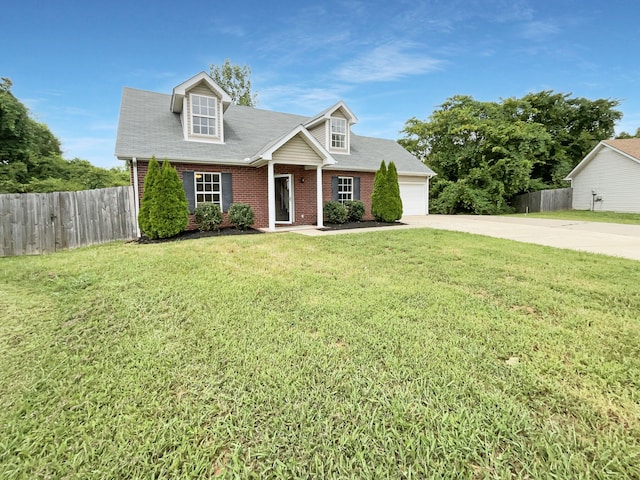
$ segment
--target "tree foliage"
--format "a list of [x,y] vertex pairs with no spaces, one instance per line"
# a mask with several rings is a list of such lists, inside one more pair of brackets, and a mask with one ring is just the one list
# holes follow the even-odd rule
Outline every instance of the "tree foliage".
[[398,181],[397,171],[394,163],[390,162],[387,168],[384,159],[375,175],[372,196],[372,206],[371,208],[372,214],[377,221],[390,222],[394,222],[402,217],[402,204]]
[[189,218],[188,201],[180,178],[175,168],[166,159],[160,168],[153,157],[150,162],[145,182],[139,217],[139,225],[144,234],[150,238],[166,238],[174,236],[181,232],[186,228]]
[[637,128],[635,134],[633,135],[625,131],[619,132],[621,133],[616,136],[616,139],[625,139],[636,138],[640,138],[640,128]]
[[387,169],[385,161],[382,159],[379,169],[375,172],[373,189],[371,199],[371,212],[375,219],[379,221],[382,219],[383,211],[383,205],[385,200],[386,190],[386,181]]
[[12,84],[9,79],[3,77],[0,83],[0,193],[48,192],[55,191],[70,191],[124,185],[129,185],[129,175],[125,169],[113,168],[109,170],[96,167],[84,159],[63,160],[60,143],[47,126],[32,119],[27,109],[10,91]]
[[434,211],[442,213],[469,212],[479,214],[493,214],[510,210],[509,203],[514,195],[528,191],[564,186],[562,179],[598,142],[613,135],[615,121],[621,117],[621,113],[613,109],[619,102],[612,100],[590,100],[545,91],[526,95],[521,99],[510,98],[495,102],[480,102],[469,96],[455,96],[449,99],[436,110],[426,122],[413,118],[407,121],[399,143],[435,170],[437,174],[431,185],[431,206]]
[[229,59],[222,65],[211,64],[209,74],[216,84],[223,88],[231,97],[234,104],[252,107],[257,106],[257,94],[252,94],[251,89],[251,71],[250,67],[231,64]]

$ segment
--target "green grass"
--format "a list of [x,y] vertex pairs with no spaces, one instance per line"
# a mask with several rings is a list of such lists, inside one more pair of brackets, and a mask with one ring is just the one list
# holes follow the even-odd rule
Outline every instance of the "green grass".
[[533,218],[541,218],[567,220],[584,221],[629,224],[640,224],[640,214],[626,213],[589,211],[587,210],[570,210],[568,211],[542,212],[538,213],[521,214],[509,215],[512,216],[518,216],[522,217],[527,216]]
[[0,259],[0,479],[108,478],[640,478],[640,272],[636,262],[458,233],[424,229],[308,238],[292,234],[222,237],[155,245],[111,244],[45,256]]

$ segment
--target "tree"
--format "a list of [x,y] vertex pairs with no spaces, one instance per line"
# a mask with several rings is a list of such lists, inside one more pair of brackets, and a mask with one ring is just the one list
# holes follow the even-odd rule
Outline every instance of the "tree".
[[613,108],[619,104],[614,100],[590,100],[547,91],[527,95],[521,99],[510,98],[495,102],[479,102],[468,96],[455,96],[449,99],[434,112],[426,122],[413,118],[406,122],[400,144],[424,161],[438,173],[431,185],[430,192],[434,211],[445,213],[469,212],[480,214],[491,214],[507,211],[512,197],[519,193],[564,185],[563,178],[601,140],[613,136],[615,122],[622,114]]
[[140,203],[140,207],[138,215],[138,223],[142,232],[145,234],[152,232],[152,226],[150,218],[151,207],[153,202],[155,201],[156,194],[155,185],[158,179],[160,172],[160,166],[153,155],[147,167],[147,173],[144,180],[143,193]]
[[618,139],[625,139],[636,138],[640,138],[640,128],[637,128],[637,129],[634,135],[632,135],[624,131],[620,132],[621,133],[614,138]]
[[79,159],[63,160],[60,142],[44,123],[37,122],[31,118],[28,110],[11,92],[12,82],[8,79],[3,77],[0,83],[0,193],[46,192],[57,191],[69,191],[125,185],[129,184],[128,173],[121,169],[112,169],[108,170],[94,166],[88,161]]
[[387,170],[386,164],[383,159],[380,166],[375,174],[371,202],[371,212],[376,220],[381,221],[383,214],[383,207],[385,200],[387,184],[386,180]]
[[549,147],[550,137],[542,125],[520,120],[527,108],[526,104],[512,99],[505,100],[504,105],[491,102],[479,102],[468,96],[456,96],[448,100],[435,111],[426,123],[412,118],[406,123],[404,131],[406,137],[399,142],[422,159],[426,158],[429,164],[438,174],[431,187],[433,210],[442,213],[466,212],[480,214],[494,214],[507,210],[510,197],[529,188],[530,176],[536,158],[543,156]]
[[245,65],[241,66],[231,64],[228,58],[223,65],[219,66],[214,64],[210,64],[210,72],[209,74],[216,84],[223,88],[231,97],[234,104],[252,107],[257,106],[257,94],[252,94],[251,89],[251,68]]
[[393,161],[389,163],[386,176],[387,188],[387,201],[386,210],[388,211],[387,222],[393,222],[400,219],[402,216],[403,210],[403,206],[400,193],[397,170],[394,162]]
[[189,218],[188,201],[180,178],[175,168],[165,159],[160,170],[154,174],[150,187],[151,200],[149,206],[147,228],[144,233],[151,238],[166,238],[174,236],[181,232],[186,228]]

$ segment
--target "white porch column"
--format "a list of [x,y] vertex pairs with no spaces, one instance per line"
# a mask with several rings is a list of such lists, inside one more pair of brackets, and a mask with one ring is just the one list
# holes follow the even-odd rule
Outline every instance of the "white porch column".
[[276,219],[275,210],[275,186],[274,165],[272,161],[268,161],[268,223],[269,221],[268,227],[270,231],[275,231],[275,223]]
[[316,170],[317,182],[317,227],[322,229],[323,225],[323,200],[322,177],[322,166],[318,165]]

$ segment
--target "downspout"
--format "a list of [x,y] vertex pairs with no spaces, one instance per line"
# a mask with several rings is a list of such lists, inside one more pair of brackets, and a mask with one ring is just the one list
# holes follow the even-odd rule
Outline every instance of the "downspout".
[[138,238],[141,236],[140,229],[138,221],[139,205],[139,194],[138,179],[137,158],[132,156],[131,162],[133,177],[134,201],[134,209],[136,220],[136,234]]

